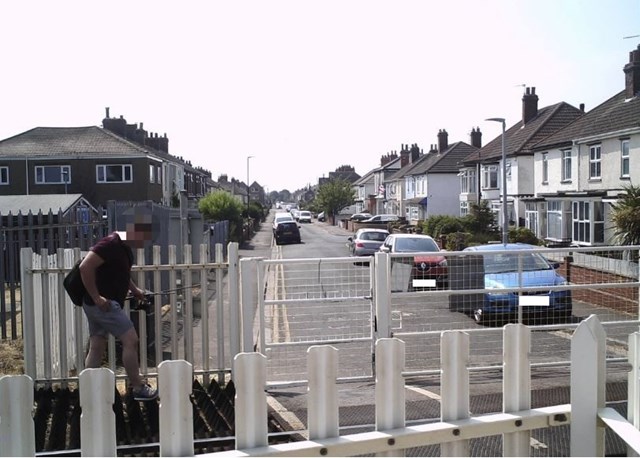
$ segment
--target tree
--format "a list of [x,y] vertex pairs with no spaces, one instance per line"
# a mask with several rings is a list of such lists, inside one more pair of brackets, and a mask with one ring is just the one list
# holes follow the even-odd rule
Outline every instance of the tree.
[[317,207],[322,208],[328,216],[334,217],[339,211],[345,207],[353,204],[355,200],[355,192],[352,186],[348,181],[340,179],[331,180],[320,186],[316,195],[316,201]]
[[624,186],[624,193],[620,195],[617,202],[612,205],[612,212],[611,217],[614,227],[614,239],[621,245],[640,245],[640,186],[629,185]]
[[227,192],[222,190],[212,192],[198,201],[198,209],[207,220],[215,221],[229,221],[231,237],[235,240],[239,240],[242,234],[242,220],[243,204],[239,199]]

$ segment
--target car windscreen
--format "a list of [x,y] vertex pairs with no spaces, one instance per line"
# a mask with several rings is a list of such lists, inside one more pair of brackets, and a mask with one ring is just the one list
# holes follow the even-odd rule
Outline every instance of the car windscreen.
[[360,234],[358,238],[361,240],[375,241],[382,242],[385,240],[388,235],[387,233],[379,232],[365,232]]
[[551,268],[548,262],[540,255],[536,253],[509,254],[503,253],[501,254],[494,254],[484,255],[484,265],[485,273],[490,274],[513,272],[524,271],[522,272],[531,271],[547,270]]
[[440,251],[438,246],[432,239],[424,238],[397,238],[395,245],[395,252],[436,252]]

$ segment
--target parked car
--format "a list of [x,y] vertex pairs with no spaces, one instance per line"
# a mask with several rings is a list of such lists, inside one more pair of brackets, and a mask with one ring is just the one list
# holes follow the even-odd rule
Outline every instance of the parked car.
[[280,245],[284,243],[289,243],[293,242],[297,243],[301,243],[301,237],[299,229],[298,223],[294,221],[289,221],[285,222],[282,222],[278,224],[275,230],[274,237],[277,245]]
[[310,211],[307,211],[303,210],[299,212],[298,217],[298,222],[303,223],[311,223],[312,221],[312,215]]
[[567,319],[572,315],[572,296],[570,290],[556,290],[528,291],[521,295],[516,292],[500,292],[505,288],[556,286],[568,284],[566,279],[556,272],[560,264],[551,262],[538,251],[532,251],[541,247],[520,243],[510,244],[491,244],[469,247],[463,250],[482,254],[484,270],[484,288],[496,291],[484,294],[484,300],[472,310],[473,317],[477,323],[488,322],[494,323],[517,317],[519,304],[527,297],[527,302],[535,305],[526,305],[523,311],[527,318],[548,318]]
[[275,214],[273,222],[272,227],[274,234],[278,225],[279,224],[283,222],[295,222],[295,221],[293,217],[290,213],[280,212],[279,212]]
[[[420,253],[412,256],[399,257],[392,257],[392,270],[395,262],[399,270],[403,264],[411,266],[408,280],[408,291],[420,290],[447,289],[448,285],[448,275],[447,262],[438,245],[433,238],[427,235],[415,234],[398,234],[389,235],[378,250],[389,253]],[[433,252],[438,254],[421,254]]]
[[357,213],[352,215],[350,218],[351,221],[362,221],[371,218],[373,215],[367,212],[363,212],[361,213]]
[[351,256],[369,256],[374,254],[380,247],[389,234],[388,230],[371,228],[364,228],[358,230],[353,237],[348,237],[348,241],[347,245]]
[[371,223],[384,223],[398,221],[399,219],[398,215],[392,214],[379,214],[366,219],[362,220],[362,222]]
[[324,222],[325,220],[325,212],[323,211],[324,212],[320,212],[317,217],[318,221]]

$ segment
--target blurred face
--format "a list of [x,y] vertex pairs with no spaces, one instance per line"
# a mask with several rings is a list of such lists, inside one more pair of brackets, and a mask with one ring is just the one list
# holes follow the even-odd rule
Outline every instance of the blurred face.
[[147,223],[146,218],[138,218],[132,223],[127,223],[126,228],[126,240],[128,244],[134,248],[140,248],[144,247],[145,242],[152,240],[153,230],[153,227],[149,217]]

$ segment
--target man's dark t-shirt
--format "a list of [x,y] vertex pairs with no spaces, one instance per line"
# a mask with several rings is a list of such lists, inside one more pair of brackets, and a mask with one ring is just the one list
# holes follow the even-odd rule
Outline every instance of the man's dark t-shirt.
[[[133,253],[130,247],[123,242],[118,234],[114,232],[97,242],[90,250],[104,260],[104,263],[99,266],[96,272],[96,282],[99,294],[108,299],[116,300],[122,307],[129,290],[130,274],[133,263]],[[88,293],[84,299],[87,304],[93,305],[94,304]]]

